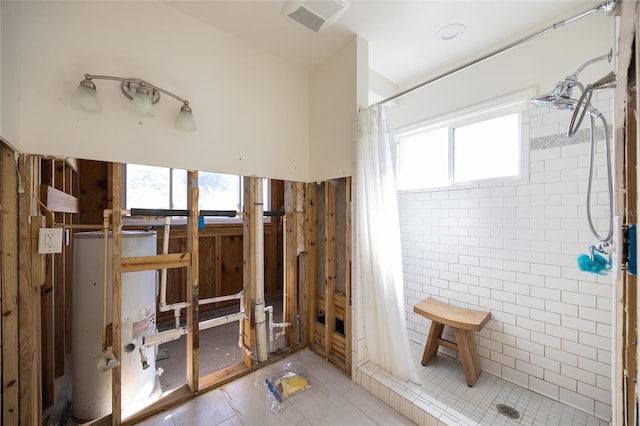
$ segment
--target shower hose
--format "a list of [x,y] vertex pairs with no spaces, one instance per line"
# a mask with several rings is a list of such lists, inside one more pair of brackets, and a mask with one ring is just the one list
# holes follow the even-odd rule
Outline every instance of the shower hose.
[[[607,122],[604,116],[597,110],[590,105],[593,92],[593,85],[589,84],[583,92],[576,106],[569,125],[567,133],[569,137],[573,136],[579,128],[587,112],[589,112],[590,122],[590,157],[586,206],[588,223],[591,231],[595,238],[604,243],[608,243],[612,241],[613,231],[613,191],[610,140],[609,130]],[[601,236],[598,232],[593,222],[591,207],[591,199],[594,174],[595,152],[594,117],[600,118],[604,129],[606,158],[609,212],[608,219],[608,231],[605,237]]]

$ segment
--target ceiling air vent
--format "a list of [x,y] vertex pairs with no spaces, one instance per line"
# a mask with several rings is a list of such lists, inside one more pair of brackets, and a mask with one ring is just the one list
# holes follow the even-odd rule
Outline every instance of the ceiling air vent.
[[307,28],[315,32],[319,32],[337,20],[348,7],[349,3],[345,0],[309,0],[305,1],[295,0],[288,0],[283,7],[282,13]]

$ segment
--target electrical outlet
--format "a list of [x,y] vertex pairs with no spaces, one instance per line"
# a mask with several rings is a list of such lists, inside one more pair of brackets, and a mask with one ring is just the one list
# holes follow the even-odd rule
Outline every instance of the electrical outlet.
[[39,231],[38,252],[39,254],[58,253],[62,252],[63,228],[40,228]]

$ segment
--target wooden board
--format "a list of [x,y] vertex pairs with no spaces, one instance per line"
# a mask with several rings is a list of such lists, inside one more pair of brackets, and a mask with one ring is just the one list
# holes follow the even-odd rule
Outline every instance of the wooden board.
[[220,295],[234,294],[243,289],[243,240],[242,236],[225,236],[221,238],[220,248],[221,247],[220,259],[221,265],[220,275],[221,281],[220,285],[221,289]]
[[163,268],[171,269],[172,268],[184,268],[190,266],[194,260],[190,252],[186,253],[172,253],[164,255],[125,257],[121,259],[123,273],[155,270]]
[[2,177],[0,181],[0,201],[2,208],[2,217],[0,221],[0,258],[2,263],[0,269],[2,281],[2,293],[1,297],[2,317],[2,418],[0,423],[8,425],[17,425],[19,418],[19,362],[18,339],[18,223],[18,207],[16,163],[13,150],[0,141],[0,173]]
[[345,219],[345,238],[344,255],[346,260],[344,273],[345,275],[345,316],[344,320],[345,340],[345,370],[347,374],[351,374],[352,354],[352,347],[351,343],[352,329],[351,311],[352,307],[351,287],[352,279],[351,281],[352,237],[351,206],[351,176],[344,179],[345,190],[344,197],[345,208],[344,211]]
[[[297,293],[298,289],[297,246],[297,229],[295,209],[295,205],[296,195],[294,182],[288,181],[285,184],[284,205],[286,221],[286,229],[282,229],[286,236],[286,259],[283,259],[283,266],[286,270],[286,282],[284,283],[283,296],[286,300],[286,311],[284,314],[283,322],[287,322],[293,325],[293,320],[298,311],[298,297]],[[298,337],[295,333],[295,327],[291,326],[286,329],[285,338],[286,343],[290,348],[295,348]]]
[[187,309],[187,325],[189,329],[186,340],[187,368],[186,377],[188,386],[193,393],[198,393],[199,369],[199,272],[198,203],[199,196],[198,177],[198,171],[187,171],[187,208],[190,212],[187,223],[187,252],[191,253],[191,263],[187,270],[187,286],[188,294],[186,300],[191,304]]
[[40,185],[40,199],[45,206],[52,212],[69,213],[79,213],[79,202],[77,198],[58,189],[47,185]]
[[[244,323],[244,332],[243,340],[245,346],[255,353],[255,330],[253,306],[253,302],[255,295],[254,289],[256,265],[256,245],[252,240],[255,236],[255,222],[253,218],[255,199],[255,178],[245,176],[243,180],[244,201],[243,210],[243,285],[245,300],[245,304],[244,308],[247,318]],[[245,353],[243,353],[243,360],[246,366],[253,366],[255,362]]]
[[33,277],[32,260],[33,256],[39,256],[37,252],[37,235],[33,236],[31,222],[32,216],[40,210],[34,207],[35,202],[31,191],[34,174],[34,157],[27,155],[21,155],[19,161],[19,167],[25,191],[19,194],[19,281],[20,285],[18,289],[19,321],[18,331],[20,360],[19,369],[19,424],[23,425],[40,424],[42,411],[41,400],[41,370],[40,366],[41,346],[40,323],[40,283],[35,283]]
[[[121,329],[122,309],[122,197],[123,165],[115,162],[112,166],[112,183],[113,187],[112,198],[112,289],[112,350],[113,354],[117,360],[121,360],[122,350],[122,333]],[[112,422],[113,426],[122,424],[122,402],[121,398],[122,376],[121,378],[122,371],[121,366],[111,369],[112,381]]]
[[335,305],[333,302],[333,296],[335,292],[336,278],[336,181],[327,181],[324,186],[325,190],[324,197],[324,218],[325,226],[324,243],[325,247],[324,268],[324,274],[325,280],[324,284],[325,304],[325,356],[332,354],[333,342],[332,336],[335,330],[336,321],[335,314]]
[[[218,255],[215,249],[217,237],[201,236],[199,238],[199,293],[200,299],[213,298],[216,294],[215,284],[216,276],[216,258]],[[201,305],[200,308],[201,312],[205,310],[206,306]]]

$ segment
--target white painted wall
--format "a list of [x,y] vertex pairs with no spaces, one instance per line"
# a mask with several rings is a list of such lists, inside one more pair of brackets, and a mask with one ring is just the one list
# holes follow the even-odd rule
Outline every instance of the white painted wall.
[[[352,175],[351,143],[352,139],[352,122],[357,112],[359,87],[361,93],[368,87],[366,70],[367,66],[366,57],[359,61],[358,56],[367,50],[367,43],[363,40],[356,37],[330,58],[310,72],[310,109],[309,181],[320,181],[330,178],[337,178]],[[360,104],[366,105],[366,97]]]
[[[612,45],[612,19],[604,12],[581,19],[471,68],[448,77],[398,100],[388,110],[388,118],[391,130],[397,128],[464,108],[531,87],[536,87],[540,94],[550,92],[557,81],[572,73],[587,60],[608,52]],[[581,81],[592,82],[603,76],[612,69],[612,65],[603,62],[589,67],[579,76]],[[478,52],[479,56],[487,52]]]
[[13,7],[13,3],[2,1],[0,5],[0,137],[7,143],[15,149],[20,150],[20,121],[19,116],[22,103],[20,96],[21,74],[20,26],[21,22],[19,8]]
[[[2,42],[12,46],[7,50],[3,49],[3,61],[19,71],[19,75],[3,73],[2,136],[15,141],[23,152],[119,162],[128,162],[305,181],[309,178],[309,81],[307,72],[158,2],[3,2]],[[116,82],[96,81],[103,109],[103,114],[91,114],[70,108],[71,98],[78,83],[86,72],[145,79],[190,101],[198,129],[195,133],[184,133],[173,128],[173,121],[181,103],[166,96],[155,107],[156,116],[141,119],[128,113],[128,100],[122,95]],[[325,177],[321,169],[314,171],[314,176]]]

